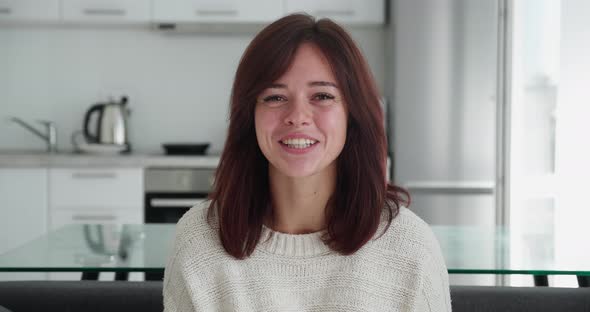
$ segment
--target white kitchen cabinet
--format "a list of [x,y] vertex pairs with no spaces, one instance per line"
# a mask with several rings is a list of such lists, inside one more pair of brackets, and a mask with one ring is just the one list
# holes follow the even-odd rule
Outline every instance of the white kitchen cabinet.
[[[65,225],[72,224],[106,224],[114,226],[112,227],[105,227],[105,231],[111,231],[114,229],[120,229],[116,227],[125,224],[136,224],[143,223],[143,214],[133,210],[125,209],[105,209],[91,210],[84,207],[81,212],[74,209],[66,209],[53,211],[50,216],[51,231],[57,229]],[[50,280],[81,280],[81,272],[52,272],[47,275]],[[114,272],[102,272],[99,277],[99,280],[104,280],[108,281],[114,279]],[[130,280],[141,280],[143,277],[143,273],[130,273]],[[101,255],[94,255],[89,251],[87,255],[81,255],[81,257],[96,258],[101,258]]]
[[144,199],[143,168],[51,168],[49,172],[49,186],[50,228],[54,229],[66,224],[85,223],[102,223],[135,224],[143,222]]
[[53,211],[50,217],[51,230],[54,230],[68,224],[139,224],[143,223],[143,214],[129,209],[119,209],[115,208],[109,209],[103,209],[91,210],[84,208],[83,211],[71,210],[66,209]]
[[62,0],[62,12],[64,22],[81,23],[112,23],[116,24],[139,23],[148,23],[151,19],[151,0]]
[[[118,250],[120,241],[117,238],[119,234],[115,234],[121,231],[123,224],[137,224],[143,221],[141,215],[133,211],[128,210],[108,209],[95,210],[97,211],[87,210],[82,211],[70,210],[59,210],[52,212],[50,218],[51,230],[57,229],[65,225],[72,224],[90,224],[89,228],[88,237],[84,232],[80,232],[80,241],[76,240],[78,250],[83,250],[87,248],[88,252],[80,252],[77,256],[77,261],[88,261],[93,262],[100,261],[108,264],[110,255]],[[50,272],[47,279],[54,280],[80,280],[82,276],[82,272]],[[104,244],[103,248],[108,248],[111,252],[99,251],[92,251],[91,245],[89,240],[94,240],[96,244]],[[99,280],[112,281],[115,275],[113,272],[101,272],[99,276]],[[130,273],[130,280],[142,280],[144,273]],[[92,224],[100,224],[106,226],[101,226],[103,233],[102,239],[98,237],[97,227]]]
[[[47,233],[47,216],[48,212],[47,201],[47,169],[43,168],[0,168],[0,254],[8,251]],[[0,272],[0,280],[45,279],[46,273],[10,273]]]
[[251,0],[247,1],[231,0],[153,0],[153,18],[155,22],[164,23],[198,22],[209,23],[266,23],[271,22],[283,15],[283,2],[276,0]]
[[59,0],[0,0],[0,22],[58,22],[60,19],[60,4]]
[[304,12],[319,18],[324,17],[330,18],[339,23],[348,24],[383,24],[385,21],[385,0],[284,0],[285,12],[287,14],[299,12]]
[[[49,173],[49,204],[50,208],[49,227],[53,230],[68,224],[136,224],[143,223],[144,197],[143,168],[50,168]],[[49,280],[79,280],[82,273],[72,272],[49,273]],[[101,273],[100,280],[112,280],[115,273]],[[132,274],[132,279],[137,280],[140,273]]]
[[82,211],[113,208],[120,209],[128,209],[136,211],[143,211],[143,168],[52,168],[49,172],[50,194],[50,210],[63,209]]

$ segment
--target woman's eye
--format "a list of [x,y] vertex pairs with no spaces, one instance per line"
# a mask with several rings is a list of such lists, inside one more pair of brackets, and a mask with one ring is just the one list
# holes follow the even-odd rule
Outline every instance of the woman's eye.
[[315,94],[313,97],[314,100],[324,101],[329,100],[333,100],[336,98],[332,95],[327,93],[317,93],[319,94]]
[[263,102],[279,102],[286,101],[286,98],[282,96],[278,95],[271,95],[263,98]]

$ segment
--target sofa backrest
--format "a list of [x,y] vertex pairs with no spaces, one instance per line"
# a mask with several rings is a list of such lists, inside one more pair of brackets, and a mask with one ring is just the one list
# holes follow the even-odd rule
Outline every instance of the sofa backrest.
[[[132,311],[159,312],[163,311],[162,300],[162,282],[156,281],[139,282],[69,281],[16,281],[12,282],[0,282],[0,306],[4,306],[14,312],[31,312],[35,311],[52,312],[72,312],[76,311],[93,312],[127,312]],[[451,286],[451,292],[453,312],[550,312],[590,312],[590,288],[517,287]]]
[[546,287],[503,287],[481,286],[451,286],[451,299],[454,312],[472,311],[477,312],[590,312],[590,288],[568,288]]
[[110,312],[128,312],[132,311],[163,312],[162,282],[158,281],[135,282],[119,281],[108,282],[98,281],[10,281],[8,282],[0,282],[0,305],[14,312],[31,312],[35,311],[50,312],[97,312],[101,311]]

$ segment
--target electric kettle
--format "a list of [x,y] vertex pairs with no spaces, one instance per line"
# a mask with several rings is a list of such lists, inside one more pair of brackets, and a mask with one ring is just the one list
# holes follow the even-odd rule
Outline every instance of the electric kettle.
[[[126,146],[126,151],[130,150],[130,145],[128,141],[128,118],[130,113],[127,105],[128,99],[126,96],[122,96],[119,102],[112,100],[105,103],[99,103],[95,104],[89,108],[85,115],[83,127],[83,133],[87,143],[92,144],[102,144],[109,145]],[[91,128],[91,120],[97,120]]]

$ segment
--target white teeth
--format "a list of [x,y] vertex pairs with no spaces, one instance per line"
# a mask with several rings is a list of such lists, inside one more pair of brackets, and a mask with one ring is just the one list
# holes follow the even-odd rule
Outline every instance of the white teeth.
[[316,143],[317,141],[309,139],[301,138],[295,138],[297,139],[292,139],[282,140],[282,143],[287,145],[292,148],[306,148]]

